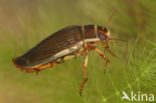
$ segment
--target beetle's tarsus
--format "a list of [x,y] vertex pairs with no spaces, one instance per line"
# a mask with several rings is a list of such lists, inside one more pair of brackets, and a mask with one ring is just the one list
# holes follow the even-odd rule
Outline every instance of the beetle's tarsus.
[[84,86],[88,79],[89,78],[85,78],[81,84],[79,91],[79,95],[82,96],[82,91]]

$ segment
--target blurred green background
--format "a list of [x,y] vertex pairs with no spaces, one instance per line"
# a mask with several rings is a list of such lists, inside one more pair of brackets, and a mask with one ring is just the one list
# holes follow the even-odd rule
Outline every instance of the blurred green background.
[[[154,94],[156,97],[156,7],[156,0],[46,0],[42,1],[36,0],[0,0],[0,103],[123,103],[133,103],[127,100],[121,101],[122,93],[125,90],[129,96],[131,91],[149,94]],[[89,60],[87,72],[88,74],[88,81],[84,88],[83,94],[82,98],[78,95],[78,91],[80,84],[83,79],[82,69],[84,57],[80,57],[55,66],[55,67],[46,69],[42,71],[37,75],[34,73],[27,73],[19,70],[12,64],[11,59],[21,55],[34,46],[46,37],[64,27],[72,25],[92,24],[105,25],[112,14],[117,8],[118,12],[114,14],[109,26],[112,38],[118,38],[126,42],[118,41],[111,41],[109,46],[117,56],[117,58],[113,58],[105,51],[111,62],[108,66],[107,71],[104,75],[104,60],[92,50],[89,54]],[[102,50],[104,50],[101,45],[97,46]]]

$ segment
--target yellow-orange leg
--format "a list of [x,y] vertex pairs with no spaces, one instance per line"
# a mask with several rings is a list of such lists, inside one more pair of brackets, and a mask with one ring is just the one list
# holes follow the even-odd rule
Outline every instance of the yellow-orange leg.
[[102,41],[101,44],[102,42],[102,44],[109,53],[114,57],[116,57],[114,53],[108,48],[108,44],[107,44]]
[[82,91],[84,86],[87,81],[88,77],[87,79],[87,71],[88,57],[88,51],[85,51],[85,57],[83,67],[83,73],[84,79],[80,86],[79,91],[80,97],[82,95]]
[[102,51],[96,48],[95,47],[95,51],[106,61],[105,64],[104,70],[106,70],[107,65],[110,61],[109,60],[104,54]]
[[51,67],[56,65],[56,63],[54,62],[50,63],[49,63],[41,66],[35,69],[36,71],[36,75],[37,75],[39,71],[45,68]]

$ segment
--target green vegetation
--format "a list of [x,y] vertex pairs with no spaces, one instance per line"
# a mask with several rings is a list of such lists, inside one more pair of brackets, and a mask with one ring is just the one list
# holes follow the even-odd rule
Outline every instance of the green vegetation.
[[[151,0],[114,0],[116,1],[105,0],[47,0],[40,2],[36,1],[20,0],[8,1],[10,0],[0,0],[0,52],[0,103],[121,103],[122,92],[125,91],[130,94],[130,91],[139,92],[149,94],[156,94],[156,28],[156,13],[155,15],[156,7],[156,2]],[[110,47],[117,56],[117,58],[110,57],[110,54],[105,51],[106,55],[110,58],[111,63],[108,66],[107,71],[104,75],[104,61],[96,52],[92,51],[89,54],[89,62],[87,71],[88,75],[88,81],[84,89],[82,98],[78,95],[78,91],[80,84],[83,79],[82,69],[84,56],[74,59],[73,59],[52,68],[49,68],[42,71],[37,75],[34,73],[26,73],[18,69],[12,64],[11,59],[24,53],[49,35],[62,28],[71,25],[94,24],[105,25],[111,14],[117,9],[118,11],[111,20],[109,27],[111,32],[112,38],[119,38],[126,42],[118,41],[110,41]],[[104,50],[101,45],[97,45],[99,49]],[[124,103],[133,103],[125,100]]]

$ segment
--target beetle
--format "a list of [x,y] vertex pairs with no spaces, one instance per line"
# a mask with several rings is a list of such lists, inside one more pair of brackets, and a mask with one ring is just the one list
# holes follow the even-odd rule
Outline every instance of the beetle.
[[72,26],[66,27],[62,29],[51,35],[42,41],[37,45],[21,56],[18,57],[14,59],[12,59],[13,64],[17,67],[24,71],[31,72],[37,71],[37,72],[45,68],[52,67],[65,61],[71,59],[78,57],[82,55],[86,55],[85,56],[83,67],[83,73],[84,79],[81,84],[79,89],[79,93],[80,95],[82,94],[82,90],[84,86],[87,81],[87,72],[88,56],[88,52],[92,50],[94,50],[106,61],[105,64],[105,69],[108,62],[109,64],[109,60],[102,51],[97,48],[96,45],[99,43],[101,43],[108,52],[113,56],[115,56],[108,47],[108,43],[110,39],[111,41],[110,32],[107,28],[107,27],[95,25],[81,25],[83,26],[78,25],[74,25]]

